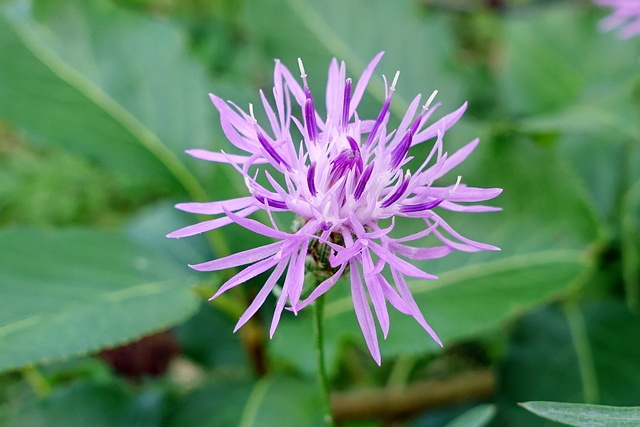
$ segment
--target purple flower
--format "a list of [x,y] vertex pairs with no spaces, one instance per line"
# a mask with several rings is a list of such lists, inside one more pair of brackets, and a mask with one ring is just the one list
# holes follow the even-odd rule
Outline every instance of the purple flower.
[[[443,149],[443,135],[463,114],[467,104],[430,125],[425,125],[438,105],[430,106],[436,92],[421,107],[421,95],[416,96],[396,129],[388,130],[389,109],[398,76],[386,88],[386,99],[376,119],[361,119],[356,111],[375,67],[383,55],[379,53],[368,65],[355,85],[346,75],[345,65],[334,60],[330,64],[326,95],[326,118],[317,112],[301,61],[302,86],[284,65],[276,60],[273,94],[275,108],[261,91],[260,96],[270,127],[265,129],[256,122],[251,105],[248,112],[211,94],[211,99],[220,113],[222,129],[232,144],[246,154],[240,155],[198,149],[187,152],[200,159],[231,164],[243,177],[248,191],[245,197],[207,203],[181,203],[176,208],[192,213],[218,215],[215,219],[186,227],[171,233],[168,237],[185,237],[235,223],[253,232],[275,239],[273,243],[200,264],[190,266],[198,271],[211,271],[249,265],[222,285],[213,298],[273,268],[261,290],[236,325],[236,331],[255,313],[281,280],[282,284],[270,330],[272,337],[285,306],[296,313],[333,287],[341,276],[348,274],[355,312],[369,350],[377,363],[381,362],[374,313],[385,338],[389,329],[387,302],[400,312],[412,316],[441,345],[440,341],[423,317],[404,278],[436,279],[407,261],[439,258],[454,250],[470,252],[499,249],[490,245],[476,242],[459,235],[433,208],[462,212],[482,212],[500,210],[490,206],[464,205],[459,202],[479,202],[495,198],[502,190],[468,187],[458,181],[452,185],[437,187],[433,183],[463,161],[478,144],[477,138],[450,156]],[[420,231],[402,238],[390,237],[396,221],[400,217],[416,221]],[[292,232],[280,230],[272,217],[284,211],[296,213],[299,226]],[[410,148],[428,141],[433,144],[427,157],[416,162],[414,171],[408,170]],[[313,289],[305,289],[304,277],[310,266],[320,279]],[[406,244],[433,235],[440,244],[433,247],[417,247]],[[268,225],[247,217],[261,209],[271,219]],[[292,114],[295,103],[300,107],[300,119]]]
[[613,12],[607,17],[600,22],[600,26],[603,31],[610,31],[619,27],[618,33],[620,37],[624,39],[632,37],[640,33],[640,0],[594,0],[595,3],[602,6],[607,6],[612,8]]

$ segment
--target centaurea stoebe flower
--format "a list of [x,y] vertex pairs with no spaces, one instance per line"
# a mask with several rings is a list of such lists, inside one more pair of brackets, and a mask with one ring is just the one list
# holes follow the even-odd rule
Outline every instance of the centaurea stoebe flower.
[[609,7],[613,9],[612,13],[601,21],[600,25],[603,31],[610,31],[617,28],[619,36],[624,39],[632,37],[640,33],[640,0],[593,0],[596,4]]
[[[184,237],[218,228],[233,222],[256,233],[273,238],[276,242],[190,267],[200,271],[220,270],[251,264],[221,286],[213,298],[273,268],[259,293],[237,323],[236,331],[253,315],[284,276],[270,330],[272,337],[286,303],[295,314],[330,289],[342,275],[348,275],[355,312],[367,345],[376,363],[381,361],[373,312],[385,337],[389,329],[388,302],[399,311],[413,317],[440,344],[439,339],[425,320],[411,294],[404,276],[425,279],[436,279],[407,261],[440,258],[455,249],[461,251],[498,250],[493,246],[476,242],[461,236],[434,211],[435,207],[458,212],[485,212],[499,209],[490,206],[462,205],[458,202],[479,202],[494,198],[502,190],[468,187],[460,183],[438,188],[433,183],[463,161],[479,143],[476,139],[451,155],[443,151],[443,134],[464,114],[466,104],[427,127],[427,122],[438,105],[431,106],[435,93],[421,107],[420,94],[410,104],[397,129],[388,131],[389,108],[399,75],[386,88],[386,99],[376,119],[361,119],[356,110],[382,53],[368,65],[355,85],[346,75],[345,63],[331,62],[326,92],[326,118],[317,112],[301,61],[302,86],[284,65],[276,60],[273,93],[275,109],[261,91],[261,100],[270,125],[267,130],[257,123],[251,105],[249,113],[211,94],[211,99],[220,113],[222,128],[230,142],[246,154],[241,155],[195,149],[187,152],[200,159],[231,164],[244,178],[248,191],[245,197],[207,203],[178,203],[177,208],[188,212],[221,216],[173,232],[168,237]],[[407,169],[410,147],[433,140],[431,152],[413,172]],[[420,231],[399,239],[389,235],[399,217],[412,219],[420,224]],[[299,218],[300,225],[293,233],[280,230],[271,215],[285,211],[294,212]],[[324,279],[312,289],[303,289],[307,259],[324,269]],[[434,247],[416,247],[405,244],[433,234],[442,244]],[[266,211],[271,219],[269,226],[247,217],[258,210]],[[300,107],[300,120],[291,113],[294,103]],[[263,174],[268,186],[258,183],[259,172]],[[261,164],[269,164],[271,171],[258,169]],[[390,220],[384,228],[380,220]]]

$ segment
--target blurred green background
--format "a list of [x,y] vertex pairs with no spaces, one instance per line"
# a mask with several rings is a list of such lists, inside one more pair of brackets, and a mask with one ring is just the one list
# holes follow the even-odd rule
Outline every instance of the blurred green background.
[[444,137],[449,153],[478,136],[483,143],[457,171],[468,185],[505,188],[494,204],[504,208],[500,213],[447,215],[451,225],[467,237],[502,247],[501,253],[457,253],[419,266],[441,277],[436,281],[411,283],[420,307],[445,344],[442,350],[409,318],[393,313],[389,338],[381,343],[384,364],[378,368],[367,353],[345,286],[335,288],[327,304],[327,346],[336,417],[347,426],[555,426],[528,413],[516,403],[537,400],[638,406],[640,391],[640,38],[623,41],[598,31],[597,22],[609,12],[584,1],[380,0],[1,0],[0,11],[0,426],[321,426],[309,313],[285,315],[272,341],[264,333],[274,301],[234,336],[233,325],[261,284],[260,277],[211,303],[204,302],[228,275],[193,272],[186,266],[257,245],[257,237],[233,225],[205,236],[170,241],[163,236],[198,219],[174,210],[175,202],[217,200],[243,195],[244,187],[231,167],[195,160],[183,153],[188,148],[234,151],[220,130],[217,112],[206,95],[211,91],[242,106],[259,102],[258,88],[270,90],[274,57],[295,70],[297,57],[303,58],[313,92],[321,95],[331,57],[346,61],[349,75],[357,77],[377,51],[387,51],[363,101],[360,116],[376,115],[384,94],[381,76],[401,72],[392,111],[396,123],[414,94],[439,90],[437,118],[469,101],[468,113]]

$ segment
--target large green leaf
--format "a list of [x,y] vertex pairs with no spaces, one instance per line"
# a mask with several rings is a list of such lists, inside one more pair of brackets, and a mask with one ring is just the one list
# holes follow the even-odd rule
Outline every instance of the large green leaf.
[[492,419],[496,411],[495,406],[488,404],[482,404],[484,405],[479,405],[469,410],[448,423],[445,427],[483,427]]
[[253,383],[245,381],[231,382],[219,382],[207,385],[187,396],[181,403],[169,419],[168,426],[184,426],[203,427],[208,426],[275,427],[285,425],[305,427],[314,427],[323,425],[320,409],[319,389],[312,384],[289,377],[272,377]]
[[135,245],[124,237],[81,229],[72,229],[47,233],[23,229],[0,232],[0,288],[4,297],[0,315],[0,369],[16,368],[29,363],[43,362],[97,350],[129,341],[149,333],[173,326],[191,315],[197,307],[197,302],[190,290],[191,276],[187,269],[154,250]]
[[323,426],[320,399],[320,389],[313,384],[290,378],[281,377],[261,380],[254,388],[245,406],[240,426],[245,427],[264,426],[275,427],[283,424],[283,414],[286,414],[286,423],[302,427]]
[[640,396],[640,369],[637,362],[640,358],[640,345],[636,334],[640,326],[640,316],[628,311],[622,302],[595,302],[577,306],[569,305],[545,309],[523,318],[517,325],[500,371],[499,398],[500,403],[498,416],[503,426],[536,426],[557,425],[538,418],[516,406],[517,402],[534,401],[555,401],[626,406],[636,405]]
[[584,89],[596,84],[605,91],[614,89],[619,84],[629,87],[637,68],[637,54],[638,40],[619,41],[613,33],[603,34],[597,30],[598,16],[588,9],[558,5],[526,8],[522,13],[509,16],[504,29],[504,52],[505,64],[499,79],[500,94],[509,111],[515,114],[548,113],[567,107],[577,100]]
[[188,148],[209,146],[214,136],[215,110],[210,104],[207,95],[213,88],[207,79],[204,68],[188,55],[181,35],[166,23],[117,10],[111,3],[104,1],[87,2],[76,0],[33,1],[19,0],[5,4],[0,9],[0,95],[0,114],[33,136],[47,143],[57,144],[84,155],[115,169],[168,182],[175,179],[194,196],[203,196],[199,186],[183,161],[188,157],[182,152]]
[[640,424],[640,407],[616,407],[600,405],[580,404],[576,404],[556,402],[528,402],[521,405],[526,409],[542,417],[569,425],[583,427],[611,427],[636,426]]
[[6,427],[44,427],[56,425],[63,425],[69,427],[81,427],[89,425],[97,427],[129,426],[150,427],[159,426],[163,415],[163,407],[168,401],[166,394],[158,390],[147,388],[134,393],[129,385],[117,380],[110,380],[96,383],[85,380],[80,380],[71,384],[56,387],[51,395],[43,399],[36,398],[20,400],[13,396],[8,403],[0,407],[0,424]]
[[235,426],[239,425],[242,415],[243,409],[255,383],[246,381],[218,381],[207,384],[185,396],[176,406],[168,418],[166,425],[172,427],[190,426],[195,427],[216,427]]
[[555,136],[560,153],[574,168],[593,200],[593,204],[603,219],[615,224],[621,188],[628,186],[625,164],[629,159],[628,141],[636,143],[640,138],[637,116],[630,103],[633,84],[637,77],[638,40],[620,40],[612,33],[602,33],[597,30],[597,16],[588,9],[548,6],[528,9],[526,15],[513,15],[505,22],[505,66],[501,69],[498,83],[502,99],[510,112],[521,117],[519,124],[523,131]]

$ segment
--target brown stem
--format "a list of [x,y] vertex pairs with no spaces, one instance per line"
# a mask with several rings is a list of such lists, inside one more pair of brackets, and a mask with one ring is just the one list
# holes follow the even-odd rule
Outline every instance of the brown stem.
[[411,384],[404,388],[370,389],[332,393],[331,401],[334,417],[337,423],[348,420],[381,419],[399,419],[429,409],[445,406],[469,400],[487,398],[493,396],[495,389],[495,374],[489,369],[466,372],[444,380],[438,380],[424,381]]

